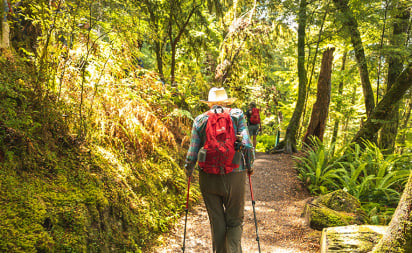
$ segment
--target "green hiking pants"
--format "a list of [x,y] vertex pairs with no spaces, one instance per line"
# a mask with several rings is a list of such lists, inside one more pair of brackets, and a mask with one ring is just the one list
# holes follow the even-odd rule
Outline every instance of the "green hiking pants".
[[245,187],[246,171],[234,172],[224,175],[220,175],[208,174],[200,170],[200,175],[199,180],[201,192],[203,197],[208,214],[211,227],[214,253],[241,253],[241,239],[243,227],[245,196]]

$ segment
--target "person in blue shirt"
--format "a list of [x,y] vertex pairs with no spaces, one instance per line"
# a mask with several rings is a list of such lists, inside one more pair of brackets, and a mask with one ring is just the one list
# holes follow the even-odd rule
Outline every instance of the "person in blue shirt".
[[[201,101],[209,105],[212,111],[218,108],[229,111],[236,135],[241,135],[243,148],[242,151],[244,159],[241,159],[239,167],[227,174],[209,174],[199,169],[199,182],[202,195],[208,214],[211,228],[213,248],[213,252],[220,253],[238,253],[242,252],[241,243],[241,239],[243,228],[245,193],[245,187],[246,173],[253,174],[254,149],[250,139],[245,118],[242,110],[235,108],[228,110],[227,106],[233,103],[237,99],[228,97],[224,88],[212,88],[209,92],[208,101]],[[193,124],[190,146],[187,154],[185,168],[187,176],[191,176],[197,162],[199,150],[204,146],[208,116],[207,112],[196,117]]]

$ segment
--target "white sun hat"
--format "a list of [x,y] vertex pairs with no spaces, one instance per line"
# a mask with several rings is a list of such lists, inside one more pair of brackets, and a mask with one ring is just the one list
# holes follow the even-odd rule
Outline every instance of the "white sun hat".
[[210,105],[217,105],[215,104],[229,105],[233,103],[237,99],[235,98],[228,98],[227,94],[224,88],[218,88],[214,87],[210,89],[208,97],[208,101],[202,100],[200,101]]

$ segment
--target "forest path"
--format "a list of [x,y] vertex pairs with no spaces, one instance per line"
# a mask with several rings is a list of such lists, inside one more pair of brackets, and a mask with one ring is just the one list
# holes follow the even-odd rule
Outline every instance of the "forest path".
[[[306,200],[310,196],[302,187],[297,175],[291,155],[285,154],[273,154],[257,153],[252,177],[252,187],[256,203],[255,205],[260,242],[261,252],[303,253],[314,253],[319,251],[320,232],[310,229],[301,216]],[[186,244],[185,253],[205,253],[212,252],[210,229],[207,213],[202,199],[200,205],[193,207],[189,207],[187,222]],[[242,248],[244,253],[258,252],[258,244],[256,240],[256,234],[253,211],[251,200],[249,181],[247,179],[246,192],[245,216],[242,239]],[[153,249],[149,252],[163,253],[182,252],[185,216],[183,215],[172,231],[163,238],[164,244]]]

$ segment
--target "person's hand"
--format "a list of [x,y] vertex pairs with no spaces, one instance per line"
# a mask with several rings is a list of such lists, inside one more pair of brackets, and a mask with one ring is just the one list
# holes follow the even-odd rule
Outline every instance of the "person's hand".
[[254,174],[254,170],[252,169],[248,169],[247,171],[249,175],[253,175]]
[[185,173],[188,179],[193,173],[193,171],[195,166],[190,164],[185,164]]

